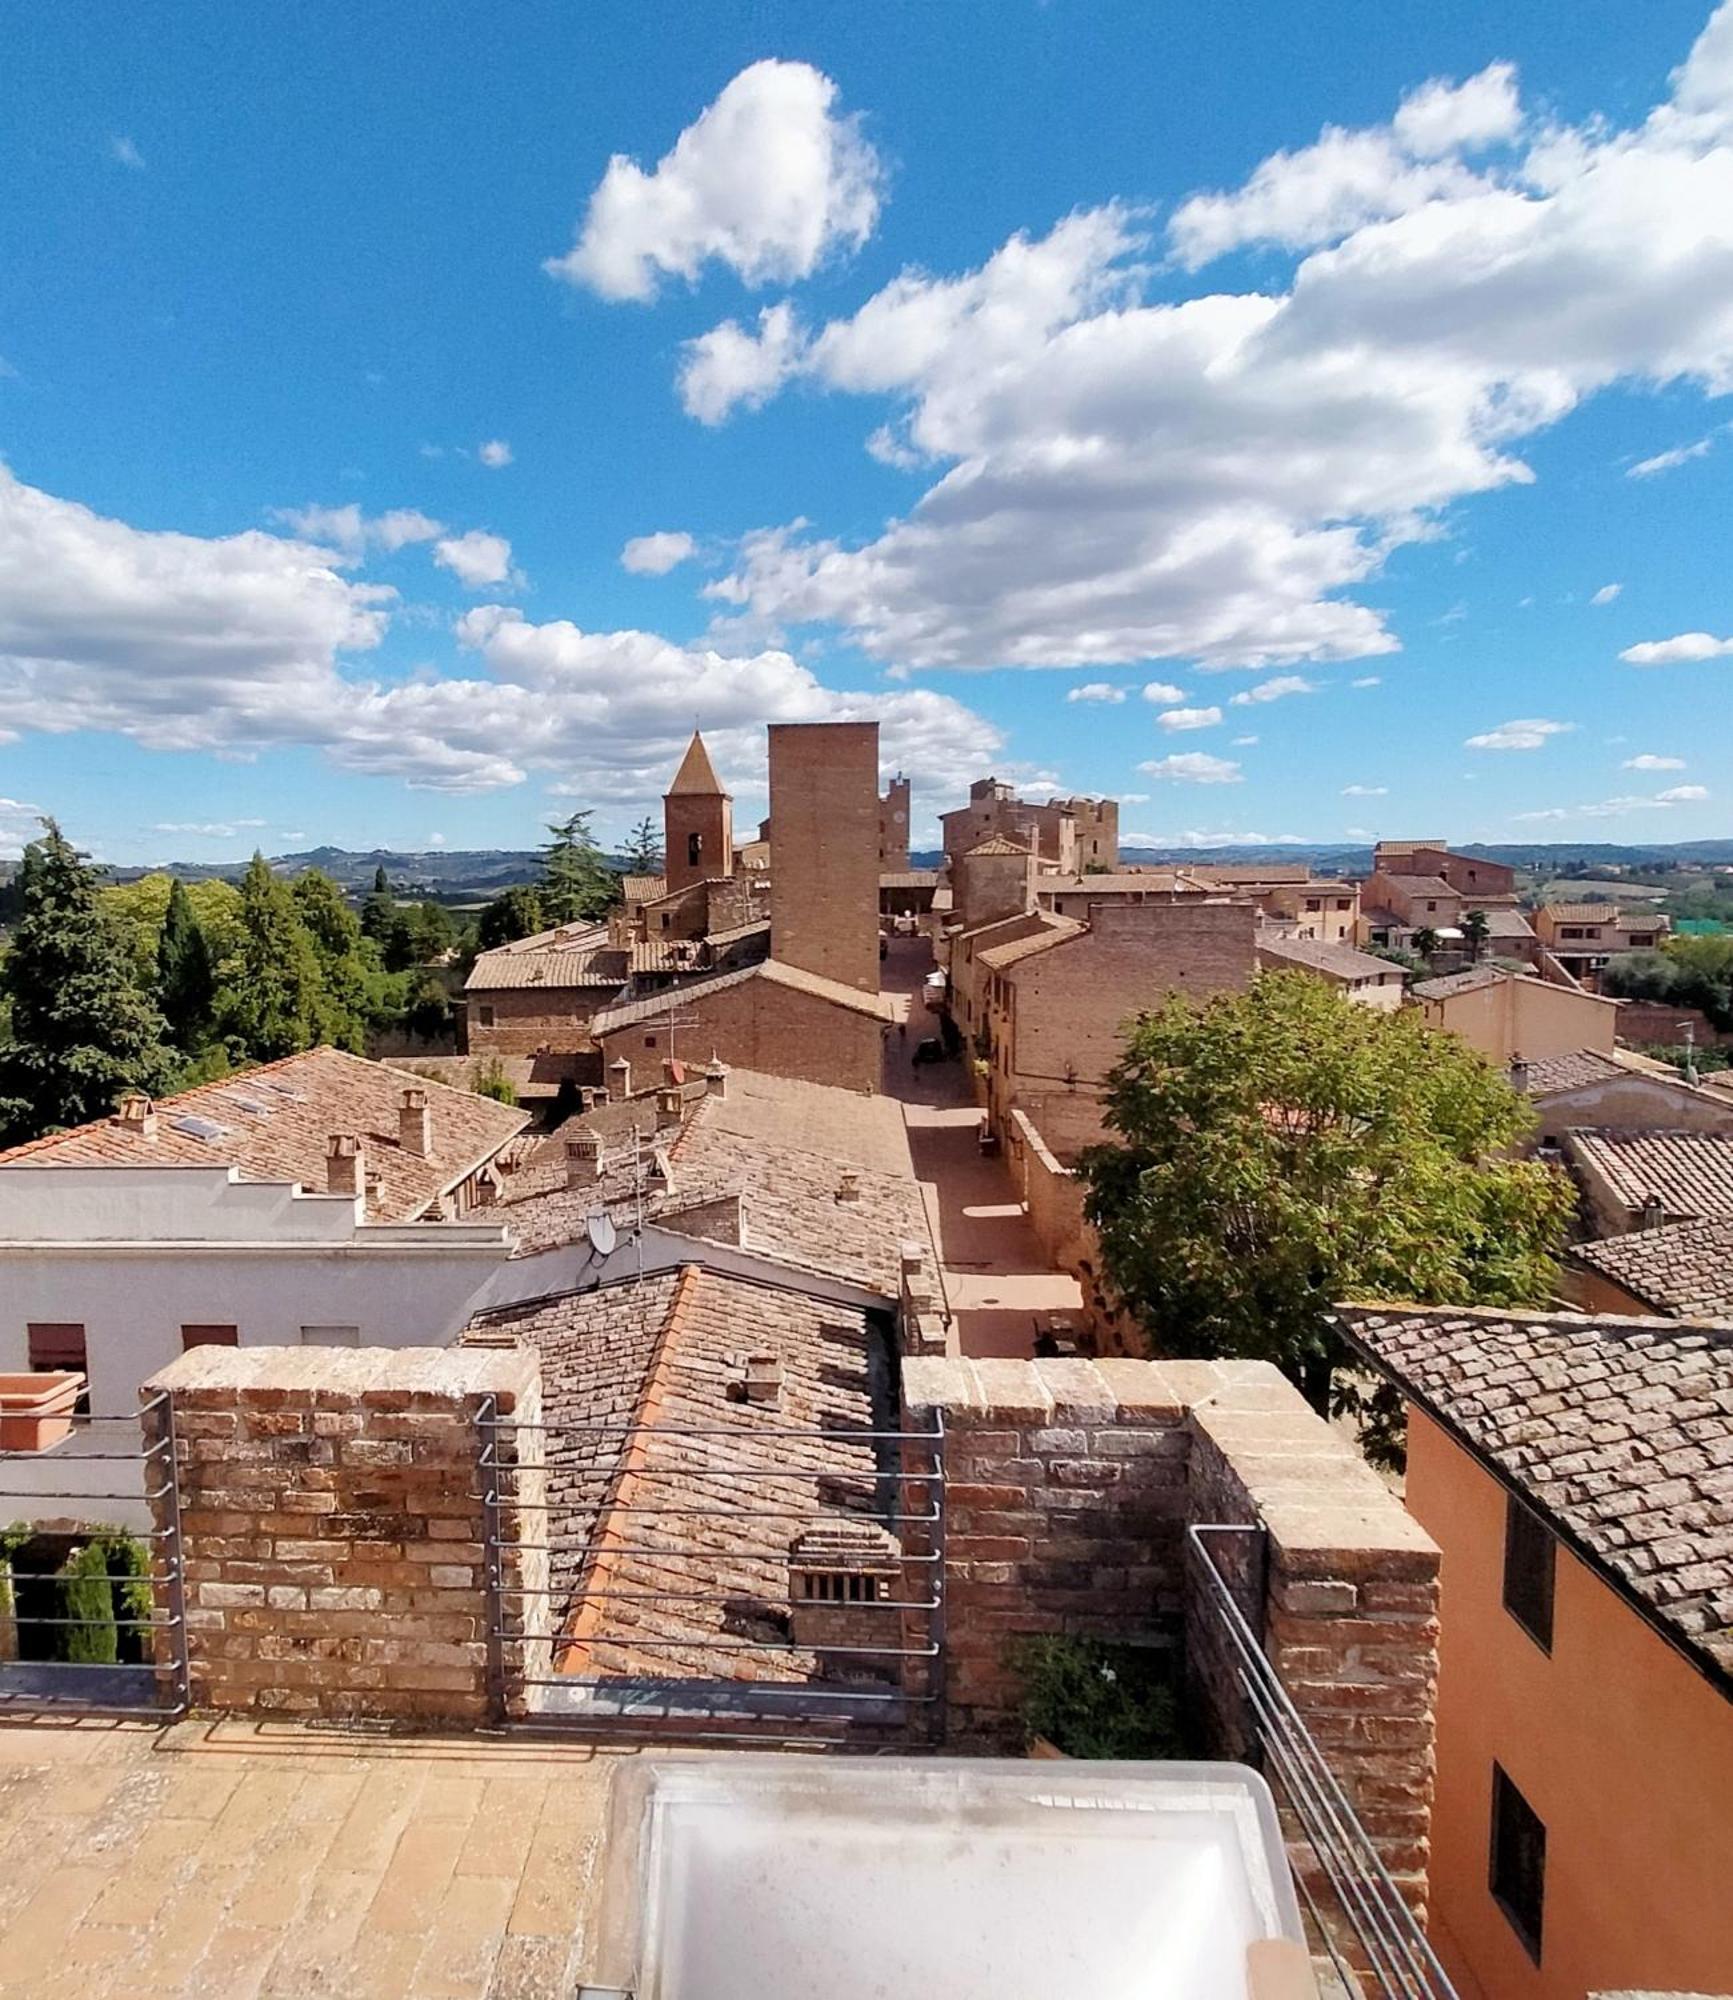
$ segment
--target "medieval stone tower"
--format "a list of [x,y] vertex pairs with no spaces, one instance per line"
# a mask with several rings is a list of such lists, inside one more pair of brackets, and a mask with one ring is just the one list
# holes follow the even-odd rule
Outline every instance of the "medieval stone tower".
[[878,893],[879,857],[878,723],[774,724],[769,727],[772,955],[776,960],[866,992],[878,992]]
[[669,790],[664,796],[665,870],[667,889],[673,891],[705,879],[722,879],[731,875],[733,863],[731,800],[721,785],[699,733],[695,731]]

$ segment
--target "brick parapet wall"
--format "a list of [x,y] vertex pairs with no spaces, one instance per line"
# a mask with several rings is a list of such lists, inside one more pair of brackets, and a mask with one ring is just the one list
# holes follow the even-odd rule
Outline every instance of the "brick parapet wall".
[[1018,1637],[1055,1632],[1130,1642],[1182,1641],[1191,1710],[1218,1754],[1244,1756],[1252,1743],[1223,1622],[1186,1551],[1186,1527],[1211,1523],[1264,1527],[1238,1556],[1222,1537],[1221,1567],[1296,1707],[1391,1869],[1417,1906],[1423,1903],[1432,1789],[1438,1549],[1349,1444],[1318,1418],[1272,1366],[1255,1362],[904,1360],[905,1425],[946,1430],[946,1731],[955,1744],[1006,1747],[1017,1740],[1019,1688],[1011,1654]]
[[[194,1708],[476,1723],[526,1699],[523,1678],[546,1673],[546,1556],[510,1547],[503,1558],[501,1638],[490,1650],[483,1445],[493,1436],[503,1463],[501,1521],[507,1540],[547,1541],[539,1431],[486,1427],[485,1412],[530,1425],[540,1420],[540,1379],[530,1354],[453,1349],[209,1348],[186,1354],[141,1388],[144,1401],[166,1396],[172,1406],[191,1695]],[[143,1413],[147,1444],[159,1441],[169,1420],[161,1403]],[[154,1500],[159,1529],[170,1526],[171,1499]]]

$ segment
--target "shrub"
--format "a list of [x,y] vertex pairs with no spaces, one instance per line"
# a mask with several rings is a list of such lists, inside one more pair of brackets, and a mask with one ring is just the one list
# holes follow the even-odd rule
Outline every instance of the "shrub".
[[1167,1656],[1153,1649],[1057,1635],[1025,1640],[1015,1648],[1012,1662],[1022,1681],[1020,1715],[1028,1738],[1043,1737],[1068,1756],[1091,1759],[1161,1759],[1179,1754],[1180,1742],[1176,1700],[1170,1681]]

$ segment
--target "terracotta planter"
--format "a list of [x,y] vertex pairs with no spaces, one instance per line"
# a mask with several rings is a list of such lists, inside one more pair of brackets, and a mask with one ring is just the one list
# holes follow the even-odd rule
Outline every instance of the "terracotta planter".
[[1066,1759],[1066,1754],[1055,1746],[1050,1740],[1037,1734],[1030,1737],[1026,1754],[1030,1759]]
[[63,1441],[71,1433],[71,1421],[85,1378],[75,1371],[0,1375],[0,1452],[42,1452]]

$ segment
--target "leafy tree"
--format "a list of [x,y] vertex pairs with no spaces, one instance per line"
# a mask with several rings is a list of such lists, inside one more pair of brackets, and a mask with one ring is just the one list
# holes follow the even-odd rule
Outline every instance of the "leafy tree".
[[647,814],[633,829],[628,839],[623,856],[628,872],[636,874],[655,875],[662,873],[665,863],[664,850],[660,831],[651,817]]
[[600,916],[618,897],[618,877],[606,862],[589,826],[591,812],[581,811],[548,828],[552,837],[544,849],[541,900],[546,924],[560,925]]
[[443,1038],[450,1030],[452,1015],[450,996],[437,977],[424,973],[415,983],[407,996],[404,1013],[404,1024],[410,1033],[423,1040],[431,1041]]
[[317,953],[323,991],[319,1022],[320,1038],[360,1053],[364,1049],[366,1029],[382,1015],[393,1012],[379,970],[378,957],[336,882],[319,870],[307,870],[295,877],[289,889],[290,899]]
[[472,1066],[469,1084],[470,1091],[514,1108],[518,1102],[518,1093],[499,1055],[489,1055]]
[[480,950],[490,950],[535,934],[548,927],[540,892],[534,886],[520,885],[508,889],[485,905],[480,913],[477,926],[477,945]]
[[[176,878],[161,870],[125,883],[103,885],[98,901],[125,938],[143,984],[154,989],[158,979],[161,936]],[[214,969],[233,956],[239,941],[239,893],[233,884],[215,877],[204,881],[181,884],[191,910],[204,934]]]
[[289,885],[274,875],[261,854],[255,853],[241,884],[242,928],[233,981],[223,997],[223,1025],[253,1058],[271,1060],[316,1045],[324,1036],[328,1014],[322,958]]
[[1482,957],[1491,933],[1490,922],[1485,912],[1480,910],[1471,910],[1464,915],[1461,925],[1462,934],[1470,947],[1472,958],[1478,962]]
[[437,901],[425,900],[414,905],[410,915],[411,932],[418,965],[430,965],[442,963],[456,942],[456,928],[448,911]]
[[1271,1359],[1323,1409],[1342,1355],[1328,1315],[1344,1298],[1514,1305],[1547,1300],[1573,1204],[1569,1182],[1546,1164],[1508,1156],[1533,1122],[1527,1105],[1487,1061],[1453,1036],[1425,1029],[1414,1012],[1387,1014],[1355,1005],[1306,974],[1264,974],[1249,991],[1195,1003],[1180,995],[1131,1024],[1122,1058],[1108,1079],[1106,1118],[1118,1141],[1090,1149],[1081,1160],[1088,1216],[1099,1231],[1107,1276],[1161,1353]]
[[1600,976],[1602,991],[1618,997],[1649,999],[1700,1010],[1718,1030],[1733,1030],[1733,936],[1671,936],[1660,951],[1638,951],[1613,957]]
[[127,1087],[158,1093],[171,1067],[162,1018],[144,990],[120,932],[101,906],[95,871],[48,818],[42,838],[26,847],[17,876],[19,917],[0,977],[9,1008],[10,1040],[0,1051],[0,1131],[12,1142],[106,1115]]
[[362,905],[360,928],[365,935],[383,948],[388,938],[397,915],[397,907],[385,868],[381,865],[376,870],[372,889]]
[[176,1046],[190,1054],[206,1045],[214,1028],[216,975],[210,947],[184,884],[176,878],[171,884],[157,948],[156,987],[158,1001]]
[[1430,927],[1422,926],[1412,934],[1411,945],[1414,953],[1424,961],[1429,962],[1440,948],[1440,940],[1436,931]]

